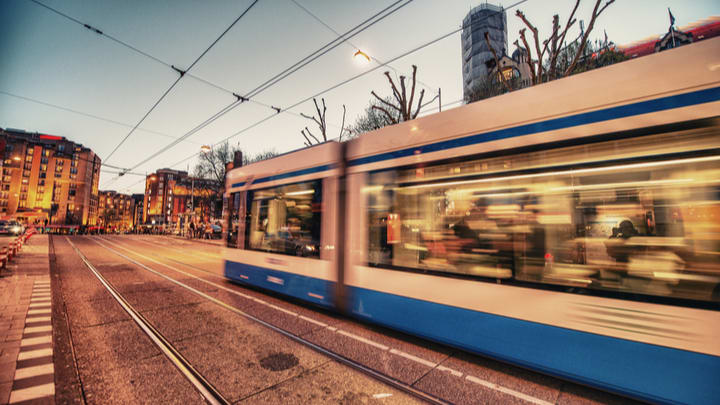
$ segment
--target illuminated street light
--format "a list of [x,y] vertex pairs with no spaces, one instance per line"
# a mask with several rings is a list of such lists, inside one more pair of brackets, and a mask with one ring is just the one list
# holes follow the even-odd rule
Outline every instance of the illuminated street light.
[[12,159],[16,161],[20,161],[22,159],[18,156],[14,156]]
[[201,152],[205,153],[209,153],[211,151],[211,147],[208,145],[202,145],[200,149],[201,149]]
[[368,63],[369,61],[370,63],[371,59],[367,54],[362,51],[358,49],[353,56],[355,60],[363,61],[362,57],[363,59],[363,56]]

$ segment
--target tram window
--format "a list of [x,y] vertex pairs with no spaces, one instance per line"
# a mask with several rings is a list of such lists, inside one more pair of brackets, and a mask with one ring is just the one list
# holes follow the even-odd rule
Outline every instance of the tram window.
[[[528,282],[709,301],[720,301],[720,172],[716,161],[690,158],[654,163],[649,167],[636,160],[624,166],[588,167],[581,169],[512,174],[507,172],[497,178],[479,175],[485,169],[499,166],[498,162],[474,161],[371,173],[364,191],[368,198],[368,261],[371,266],[441,272],[495,279],[513,279]],[[540,161],[542,152],[534,152],[518,157],[502,157],[507,167],[521,166],[518,162]],[[612,157],[599,154],[596,161],[605,161]],[[573,148],[566,148],[565,153],[574,154]],[[620,143],[617,149],[626,152]],[[555,156],[563,155],[556,149]]]
[[275,253],[315,258],[319,257],[321,218],[322,189],[320,180],[309,182],[299,183],[260,190],[256,190],[248,193],[249,211],[246,240],[245,244],[248,249],[266,251]]
[[227,247],[236,248],[238,247],[238,235],[240,223],[239,218],[240,213],[241,193],[232,193],[228,201],[228,217],[227,236],[226,243]]

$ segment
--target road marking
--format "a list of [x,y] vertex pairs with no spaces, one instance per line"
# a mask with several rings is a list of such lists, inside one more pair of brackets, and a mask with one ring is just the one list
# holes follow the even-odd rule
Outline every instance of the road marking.
[[29,308],[50,308],[51,306],[52,305],[48,302],[43,302],[39,303],[33,303],[29,304]]
[[14,379],[15,380],[34,377],[42,375],[46,375],[53,374],[54,370],[53,363],[52,362],[42,365],[16,369]]
[[437,363],[434,363],[430,361],[423,359],[402,351],[394,349],[390,349],[390,353],[394,354],[416,362],[422,364],[431,368],[437,367]]
[[448,372],[457,377],[462,377],[463,373],[459,371],[443,366],[439,366],[436,368],[440,371]]
[[271,304],[268,303],[267,305],[271,308],[275,309],[282,312],[289,314],[293,316],[298,316],[298,313],[293,312],[289,310],[285,309],[275,305]]
[[31,303],[38,302],[50,302],[52,298],[48,297],[31,297],[30,301]]
[[11,404],[46,397],[53,396],[55,393],[54,387],[54,383],[45,384],[36,386],[18,390],[11,391],[10,399],[9,403]]
[[373,398],[380,399],[390,397],[394,394],[386,393],[378,393],[380,394],[375,394],[374,393]]
[[52,356],[53,352],[52,348],[48,348],[46,349],[41,349],[29,351],[24,351],[26,352],[21,351],[18,356],[18,361],[39,358],[48,356]]
[[305,316],[303,315],[299,315],[299,318],[311,323],[315,324],[322,327],[327,327],[328,325],[324,323]]
[[29,327],[27,327],[24,329],[23,333],[27,333],[46,332],[51,332],[53,328],[49,325],[45,326]]
[[41,322],[51,321],[51,317],[47,316],[28,316],[25,321],[26,323]]
[[22,339],[21,342],[21,347],[25,346],[36,345],[34,344],[52,343],[52,337],[53,336],[50,335],[46,336],[32,338]]
[[383,350],[387,350],[390,348],[389,347],[357,335],[341,330],[337,330],[337,333],[345,336],[359,341]]
[[51,309],[32,309],[27,312],[27,315],[38,315],[43,314],[41,315],[49,314],[47,315],[51,314]]
[[[328,330],[345,336],[366,344],[419,363],[437,370],[447,372],[456,377],[463,377],[462,372],[449,368],[395,349],[391,349],[387,346],[337,328],[305,316],[301,315],[297,317],[320,326],[325,326]],[[117,243],[101,238],[104,241],[126,251],[179,273],[201,281],[207,284],[272,308],[277,309],[281,308],[262,300],[245,294],[207,280],[136,252]],[[465,375],[467,380],[532,403],[540,405],[553,405],[551,403],[478,378],[470,375]],[[147,269],[210,300],[241,314],[256,319],[234,307],[169,277],[140,264]],[[225,278],[209,272],[204,272],[211,276],[223,279]],[[109,250],[114,251],[103,244],[92,239],[98,244]],[[264,321],[257,320],[261,323],[268,324]]]
[[472,382],[486,387],[512,396],[522,400],[540,405],[553,405],[553,403],[546,401],[521,393],[517,391],[500,386],[496,384],[473,376],[467,375],[466,378],[467,380]]

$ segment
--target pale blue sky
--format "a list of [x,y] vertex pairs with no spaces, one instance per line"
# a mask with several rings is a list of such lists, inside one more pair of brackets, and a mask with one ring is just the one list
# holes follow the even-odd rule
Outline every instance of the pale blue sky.
[[[174,71],[71,22],[28,0],[0,0],[0,126],[65,136],[91,148],[104,159],[125,135],[138,121],[178,76]],[[165,0],[149,1],[41,0],[41,2],[178,67],[185,68],[252,2],[248,0],[235,1]],[[290,0],[262,0],[191,70],[193,74],[242,95],[336,37]],[[186,76],[107,163],[127,168],[136,164],[183,134],[235,99],[230,95]],[[383,62],[460,27],[463,17],[478,1],[416,0],[349,41]],[[720,1],[618,0],[598,20],[592,37],[601,39],[605,29],[610,39],[621,45],[665,32],[669,24],[667,8],[671,7],[678,27],[720,13]],[[355,48],[343,44],[256,97],[257,102],[284,108],[374,66],[359,64],[351,58]],[[419,79],[430,87],[426,100],[441,86],[444,105],[462,98],[460,33],[458,33],[391,64],[400,71],[409,72],[412,64],[418,65]],[[185,141],[135,170],[142,173],[171,165],[197,152],[201,144],[212,144],[257,122],[274,111],[261,105],[245,103]],[[252,154],[272,147],[280,153],[301,147],[303,142],[299,130],[311,123],[296,114],[315,112],[311,101],[273,118],[231,139]],[[389,95],[383,68],[325,94],[332,137],[338,134],[343,103],[347,106],[347,122],[352,123],[371,99],[370,90]],[[392,3],[388,0],[340,1],[324,0],[295,0],[337,31],[342,33]],[[548,36],[552,15],[558,13],[563,24],[575,1],[571,0],[529,0],[518,7]],[[123,192],[139,192],[144,187],[139,177],[128,175],[112,182],[112,175],[102,174],[101,186]],[[3,91],[116,121],[112,123],[10,97]],[[510,49],[522,24],[511,9],[507,15]],[[577,17],[588,21],[594,1],[583,0]],[[190,160],[175,167],[183,170],[194,163]],[[517,1],[494,2],[507,7]]]

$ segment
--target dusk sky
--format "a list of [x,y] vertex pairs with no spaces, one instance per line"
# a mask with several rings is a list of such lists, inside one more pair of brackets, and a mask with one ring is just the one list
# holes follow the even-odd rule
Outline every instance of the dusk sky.
[[[186,75],[114,154],[106,158],[178,77],[178,73],[161,63],[131,50],[30,0],[0,0],[0,51],[0,127],[65,136],[94,150],[107,164],[131,169],[235,100],[232,95]],[[278,114],[268,106],[286,108],[373,67],[378,63],[360,63],[351,57],[357,48],[384,62],[457,29],[470,9],[479,1],[416,0],[236,108],[172,148],[131,171],[144,174],[165,167],[191,171],[201,145],[213,145],[227,138],[251,155],[271,148],[281,153],[304,146],[300,130],[306,126],[316,131],[314,124],[298,115],[315,113],[311,100]],[[301,7],[341,34],[393,3],[389,0],[340,1],[320,0],[259,0],[188,73],[242,96],[338,36]],[[115,1],[37,0],[70,17],[87,24],[166,63],[186,69],[253,1],[169,1]],[[713,0],[618,0],[597,20],[591,39],[602,39],[606,30],[609,39],[622,45],[668,32],[668,6],[680,27],[720,13],[720,2]],[[444,109],[459,106],[462,95],[460,32],[391,63],[398,72],[409,74],[412,64],[418,65],[418,79],[427,86],[425,100],[431,99],[441,87]],[[372,89],[384,96],[390,93],[383,67],[322,95],[327,103],[331,137],[338,136],[343,104],[347,107],[346,123],[352,124],[370,102]],[[518,8],[548,37],[553,13],[564,23],[575,1],[571,0],[528,0],[507,12],[510,53],[523,23],[514,15]],[[126,193],[143,191],[144,177],[129,174],[118,179],[112,174],[102,173],[100,187]],[[576,17],[589,22],[594,0],[583,0]],[[508,8],[518,0],[494,2]],[[270,115],[268,121],[244,130]]]

